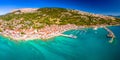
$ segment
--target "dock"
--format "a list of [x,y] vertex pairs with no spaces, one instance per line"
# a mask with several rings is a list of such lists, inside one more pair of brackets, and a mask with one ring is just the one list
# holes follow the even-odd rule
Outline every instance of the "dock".
[[115,36],[113,32],[109,29],[106,27],[103,28],[109,32],[107,36],[108,37],[112,38],[109,40],[109,43],[112,43],[114,40]]
[[68,35],[64,34],[59,34],[62,36],[68,37],[71,38],[76,38],[78,37],[72,34]]

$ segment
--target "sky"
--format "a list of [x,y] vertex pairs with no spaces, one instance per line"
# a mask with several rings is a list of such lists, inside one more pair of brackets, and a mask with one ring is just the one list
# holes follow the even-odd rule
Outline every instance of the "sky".
[[97,14],[110,15],[120,15],[120,0],[0,0],[0,15],[5,14],[9,12],[14,9],[25,8],[36,8],[51,7],[57,7],[66,8],[75,9],[88,12]]

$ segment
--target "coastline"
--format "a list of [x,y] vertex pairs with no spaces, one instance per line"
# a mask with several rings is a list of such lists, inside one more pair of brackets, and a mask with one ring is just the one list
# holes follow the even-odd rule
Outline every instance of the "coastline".
[[[120,26],[120,25],[99,25],[99,26],[88,26],[86,27],[86,26],[77,26],[72,24],[68,24],[68,26],[70,26],[70,27],[68,27],[66,29],[64,29],[62,31],[59,31],[59,32],[52,32],[51,34],[49,34],[42,38],[41,34],[39,37],[34,37],[34,35],[31,35],[31,37],[30,37],[29,36],[27,37],[27,35],[24,35],[22,38],[20,35],[18,38],[13,36],[9,36],[5,34],[0,32],[0,35],[1,35],[7,38],[8,38],[16,41],[20,41],[23,40],[23,41],[28,41],[28,40],[36,40],[36,39],[47,40],[55,37],[54,37],[59,36],[64,32],[69,30],[73,30],[73,29],[84,29],[84,28],[93,28],[94,29],[95,28],[95,30],[97,30],[97,28],[101,28],[101,27],[103,28],[104,27]],[[23,37],[26,36],[24,39]],[[72,27],[70,28],[70,27]],[[50,27],[51,28],[51,27]],[[38,32],[37,32],[38,33]]]
[[[0,33],[1,35],[11,39],[14,40],[18,41],[21,40],[27,41],[28,40],[32,40],[39,39],[46,40],[52,38],[56,36],[60,36],[63,32],[74,29],[77,29],[78,27],[78,26],[71,24],[67,24],[67,25],[60,26],[54,25],[52,26],[48,26],[40,30],[35,30],[31,28],[32,29],[26,30],[21,30],[24,31],[25,35],[24,33],[23,35],[19,33],[22,31],[7,30],[4,31]],[[80,28],[85,28],[81,26]]]

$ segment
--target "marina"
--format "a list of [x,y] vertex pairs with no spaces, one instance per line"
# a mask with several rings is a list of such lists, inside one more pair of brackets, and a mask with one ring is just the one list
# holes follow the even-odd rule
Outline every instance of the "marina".
[[109,41],[109,43],[112,43],[114,41],[115,37],[114,33],[108,28],[106,27],[103,28],[108,31],[108,33],[107,37],[111,38]]

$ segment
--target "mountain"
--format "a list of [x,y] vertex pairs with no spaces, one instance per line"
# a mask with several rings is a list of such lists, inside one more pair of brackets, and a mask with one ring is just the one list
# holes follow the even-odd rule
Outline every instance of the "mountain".
[[115,16],[113,17],[120,18],[120,16]]
[[116,15],[107,15],[113,17],[120,18],[120,15],[114,16]]
[[90,13],[77,10],[62,8],[25,8],[21,9],[18,9],[14,10],[9,13],[5,15],[0,16],[0,27],[4,29],[27,29],[33,27],[31,28],[39,29],[49,25],[60,25],[73,24],[77,25],[81,26],[80,25],[84,26],[85,24],[85,26],[98,25],[115,25],[120,24],[120,19],[118,18],[113,17],[109,16],[100,15],[98,14],[94,14]]

